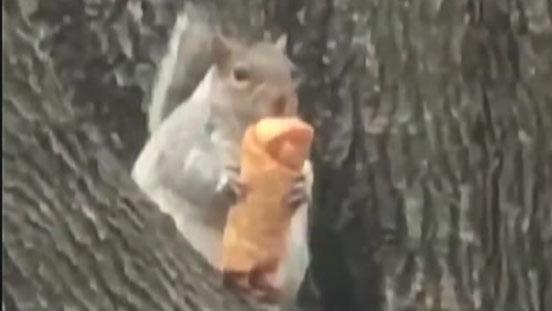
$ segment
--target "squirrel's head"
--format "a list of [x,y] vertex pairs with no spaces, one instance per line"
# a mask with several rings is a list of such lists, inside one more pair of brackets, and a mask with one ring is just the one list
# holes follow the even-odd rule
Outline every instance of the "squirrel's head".
[[215,76],[212,82],[213,107],[225,113],[232,114],[245,123],[251,123],[268,116],[292,116],[297,114],[298,101],[296,91],[297,82],[294,78],[295,67],[285,54],[287,41],[284,35],[274,43],[270,42],[259,42],[249,45],[230,39],[226,38],[219,34],[213,38],[212,47],[212,56],[215,69]]

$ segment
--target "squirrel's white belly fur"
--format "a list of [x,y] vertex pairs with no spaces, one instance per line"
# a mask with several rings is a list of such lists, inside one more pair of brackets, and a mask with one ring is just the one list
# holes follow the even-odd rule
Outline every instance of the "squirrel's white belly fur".
[[[161,153],[164,148],[170,148],[170,144],[177,144],[178,142],[169,141],[172,137],[166,133],[170,131],[168,121],[175,116],[171,115],[157,128],[158,133],[153,134],[136,161],[132,171],[132,177],[140,187],[159,207],[165,213],[171,216],[174,220],[178,230],[211,265],[217,266],[220,255],[222,232],[206,225],[201,218],[202,209],[209,207],[194,206],[185,198],[171,189],[165,187],[159,177],[157,170],[157,165]],[[182,105],[200,105],[208,102],[209,93],[212,70],[209,71],[188,101]],[[173,113],[178,115],[179,106]],[[175,175],[179,170],[175,168]]]

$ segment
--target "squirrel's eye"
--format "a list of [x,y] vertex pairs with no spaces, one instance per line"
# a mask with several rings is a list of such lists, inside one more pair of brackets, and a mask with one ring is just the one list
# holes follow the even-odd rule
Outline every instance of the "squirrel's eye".
[[234,79],[239,82],[243,82],[249,79],[249,73],[247,69],[246,68],[238,67],[233,70]]

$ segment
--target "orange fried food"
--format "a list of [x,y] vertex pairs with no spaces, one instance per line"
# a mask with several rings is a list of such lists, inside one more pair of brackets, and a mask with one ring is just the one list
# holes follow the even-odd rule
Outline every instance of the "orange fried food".
[[286,246],[291,219],[295,210],[283,203],[294,182],[301,175],[303,165],[309,154],[313,136],[313,128],[308,124],[295,117],[281,117],[277,118],[265,118],[248,128],[243,138],[241,150],[241,180],[246,186],[247,190],[245,195],[229,212],[223,238],[222,272],[226,283],[237,287],[242,290],[256,291],[269,297],[277,296],[279,288],[278,272],[283,259],[286,255]]

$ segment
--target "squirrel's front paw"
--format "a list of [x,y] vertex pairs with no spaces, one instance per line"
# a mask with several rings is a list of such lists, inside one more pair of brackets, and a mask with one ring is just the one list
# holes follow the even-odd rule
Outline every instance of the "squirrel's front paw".
[[306,180],[304,175],[300,175],[294,181],[291,188],[284,198],[284,204],[289,207],[293,209],[297,208],[304,204],[308,202],[309,198],[308,197],[308,193],[306,187],[307,185]]
[[233,166],[229,165],[225,167],[228,175],[228,179],[227,181],[226,188],[232,198],[233,202],[237,202],[243,199],[246,195],[248,191],[248,185],[240,179],[240,166]]

